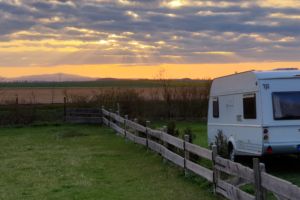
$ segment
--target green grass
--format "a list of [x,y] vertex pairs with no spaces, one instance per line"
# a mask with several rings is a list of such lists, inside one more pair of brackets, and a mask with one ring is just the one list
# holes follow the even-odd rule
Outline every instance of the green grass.
[[116,136],[111,130],[95,126],[73,125],[64,125],[60,126],[42,126],[18,128],[0,128],[0,175],[0,199],[10,200],[25,199],[98,199],[112,200],[117,199],[123,200],[130,199],[156,199],[218,199],[219,197],[212,195],[212,186],[202,179],[190,178],[185,178],[181,170],[169,164],[163,164],[161,157],[146,149]]
[[[182,138],[183,133],[184,135],[184,129],[189,128],[192,130],[193,134],[197,135],[196,136],[195,140],[192,142],[195,144],[199,145],[199,146],[208,148],[208,147],[207,128],[206,123],[195,121],[176,121],[176,128],[178,128],[180,132],[180,137]],[[157,128],[161,128],[163,126],[168,124],[168,122],[164,122],[160,121],[161,122],[155,122],[153,123],[153,127]]]

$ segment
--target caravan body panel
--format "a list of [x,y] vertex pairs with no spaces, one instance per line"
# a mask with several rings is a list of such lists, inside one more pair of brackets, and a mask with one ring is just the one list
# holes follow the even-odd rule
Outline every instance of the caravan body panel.
[[[294,94],[287,93],[288,97],[280,92],[299,92],[299,101],[300,99],[300,85],[299,70],[294,70],[290,71],[269,71],[265,72],[257,71],[251,71],[219,78],[215,79],[212,84],[209,101],[208,120],[208,140],[209,144],[214,144],[217,135],[222,133],[233,146],[237,155],[254,155],[258,156],[266,154],[267,148],[272,147],[273,153],[297,153],[300,149],[300,119],[279,120],[274,118],[274,100],[276,105],[276,116],[286,115],[287,112],[292,112],[292,116],[297,115],[297,111],[292,111],[278,108],[288,105],[290,98],[298,98],[298,93]],[[295,102],[296,110],[300,110],[300,103],[298,108]]]

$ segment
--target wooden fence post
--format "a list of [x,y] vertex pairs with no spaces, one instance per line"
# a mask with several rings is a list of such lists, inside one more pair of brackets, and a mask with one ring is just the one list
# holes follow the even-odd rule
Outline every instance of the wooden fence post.
[[212,148],[212,154],[213,170],[213,177],[214,193],[218,192],[217,191],[218,183],[219,176],[220,176],[219,172],[216,168],[215,166],[216,164],[216,158],[218,154],[217,150],[217,146],[215,145],[213,145]]
[[[135,129],[134,130],[134,134],[137,135],[138,135],[138,131]],[[138,119],[136,118],[134,118],[134,122],[137,123],[138,123]]]
[[[168,149],[168,143],[167,142],[163,140],[162,142],[164,147]],[[163,132],[166,133],[167,133],[167,126],[163,126]],[[163,156],[163,161],[165,164],[167,161],[167,160],[164,156],[165,155],[161,155]]]
[[263,190],[261,183],[261,172],[262,168],[264,171],[264,164],[260,165],[259,160],[258,158],[253,158],[253,162],[254,178],[255,194],[256,200],[264,200],[265,198],[265,192]]
[[[137,136],[138,136],[138,132],[139,133],[137,129],[134,129],[134,135]],[[138,123],[138,119],[136,118],[134,118],[134,122],[137,123]],[[135,140],[134,138],[134,143],[136,143]]]
[[66,103],[67,105],[67,100],[65,96],[64,98],[64,123],[66,121],[66,117],[67,113],[66,114],[67,110],[66,112],[66,105],[67,107]]
[[103,112],[103,110],[106,108],[102,105],[101,107],[101,111],[102,117],[106,117],[105,116]]
[[184,170],[186,178],[188,175],[188,169],[186,168],[186,164],[187,160],[191,159],[190,158],[189,150],[188,152],[186,149],[186,143],[190,141],[190,136],[186,134],[184,136],[184,144],[183,142],[184,148]]
[[108,122],[108,127],[111,127],[111,115],[112,109],[109,109]]
[[104,116],[103,109],[104,111],[104,106],[102,104],[101,109],[101,113],[100,111],[101,119],[101,123],[103,126],[104,123],[104,119],[103,121]]
[[116,112],[119,116],[120,114],[120,105],[121,104],[117,103],[117,112]]
[[[264,172],[266,172],[265,165],[264,163],[260,163],[260,176],[261,178],[261,173]],[[268,199],[267,198],[267,190],[262,187],[262,195],[264,200]]]
[[[116,113],[118,116],[119,118],[120,114],[120,105],[121,104],[117,103],[117,109]],[[121,127],[121,123],[117,121],[116,124],[120,127]]]
[[125,117],[124,124],[124,133],[125,139],[127,142],[127,124],[126,124],[128,119],[128,115],[123,116]]
[[146,132],[145,130],[146,138],[146,145],[147,149],[149,146],[149,142],[148,142],[150,138],[149,134],[148,133],[148,129],[150,126],[150,121],[147,120],[146,123]]
[[16,96],[16,100],[15,105],[16,103],[15,108],[15,123],[18,124],[20,120],[18,119],[20,118],[19,111],[19,99],[17,94]]

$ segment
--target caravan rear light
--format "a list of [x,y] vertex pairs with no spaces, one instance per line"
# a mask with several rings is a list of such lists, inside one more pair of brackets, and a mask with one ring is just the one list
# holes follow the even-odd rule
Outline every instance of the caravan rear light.
[[273,151],[271,146],[268,146],[267,150],[266,148],[266,153],[268,154],[272,154]]
[[266,127],[263,131],[263,140],[266,141],[269,139],[269,132],[267,128]]

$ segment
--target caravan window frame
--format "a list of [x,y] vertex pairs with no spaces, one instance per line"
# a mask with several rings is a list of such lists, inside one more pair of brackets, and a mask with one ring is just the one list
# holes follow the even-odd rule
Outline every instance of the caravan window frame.
[[276,92],[272,92],[272,101],[273,115],[273,119],[277,121],[278,119],[278,121],[287,120],[299,120],[300,118],[300,116],[290,117],[276,117],[276,110],[275,99],[275,95],[291,94],[300,93],[300,91],[280,91]]
[[212,100],[212,112],[213,118],[219,118],[220,116],[220,110],[219,99],[218,97],[214,97]]
[[[249,120],[247,119],[254,120],[252,119],[257,119],[257,103],[256,94],[254,93],[250,93],[248,94],[244,94],[243,97],[243,118]],[[249,101],[249,99],[254,100],[254,102],[246,102],[245,100],[247,100]],[[247,108],[247,106],[251,106],[251,108]]]

